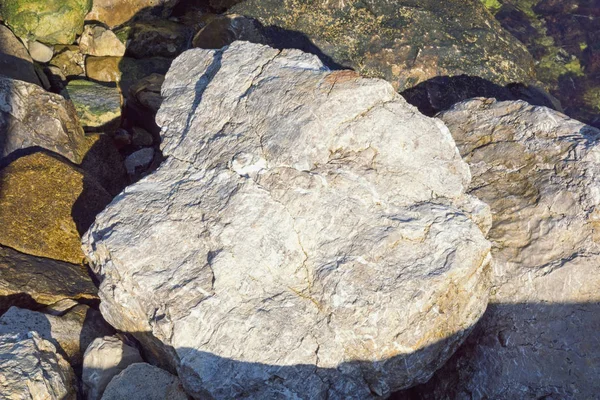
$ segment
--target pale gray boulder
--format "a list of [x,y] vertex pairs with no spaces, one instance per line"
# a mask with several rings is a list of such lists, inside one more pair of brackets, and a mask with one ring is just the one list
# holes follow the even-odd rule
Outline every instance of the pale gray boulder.
[[106,388],[101,400],[120,400],[124,399],[133,400],[189,400],[182,387],[181,383],[177,377],[164,370],[146,363],[141,362],[132,364],[112,379]]
[[76,378],[70,366],[56,350],[53,344],[42,338],[35,332],[23,332],[25,333],[0,335],[0,398],[10,400],[28,400],[32,399],[57,400],[76,400]]
[[84,354],[82,374],[82,381],[86,399],[89,400],[99,400],[110,381],[131,364],[143,362],[138,350],[126,344],[116,336],[107,336],[105,337],[97,338],[89,345]]
[[600,324],[600,131],[545,107],[535,107],[523,102],[499,102],[489,99],[475,99],[457,105],[439,116],[450,129],[464,158],[470,165],[473,176],[471,192],[491,206],[494,218],[489,237],[493,244],[492,294],[489,309],[463,347],[431,381],[416,391],[422,399],[596,399],[600,390],[600,349],[598,345]]
[[393,391],[426,381],[448,358],[484,312],[488,299],[489,245],[481,230],[489,226],[489,208],[465,192],[471,177],[446,127],[438,120],[422,116],[382,80],[364,79],[350,71],[329,71],[316,57],[297,50],[276,50],[266,46],[237,42],[221,50],[190,50],[175,60],[162,88],[164,101],[156,119],[162,127],[162,150],[167,159],[159,169],[118,196],[83,237],[83,248],[100,282],[101,312],[115,328],[134,333],[147,349],[175,368],[187,392],[197,398],[243,398],[362,399],[387,396]]

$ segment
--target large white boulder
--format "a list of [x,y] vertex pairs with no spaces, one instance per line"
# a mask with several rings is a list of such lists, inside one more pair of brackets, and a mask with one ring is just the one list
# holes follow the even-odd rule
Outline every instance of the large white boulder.
[[600,348],[599,343],[600,322],[600,131],[550,109],[532,106],[523,102],[499,102],[488,99],[475,99],[460,104],[440,116],[450,129],[465,160],[470,163],[473,178],[470,191],[491,206],[494,218],[489,237],[493,244],[494,265],[489,309],[465,344],[432,381],[418,391],[422,399],[596,399],[600,390]]
[[382,80],[364,79],[350,71],[328,71],[315,56],[295,50],[277,50],[261,45],[237,42],[220,50],[190,50],[175,60],[162,88],[164,100],[157,118],[162,128],[162,150],[167,159],[156,172],[121,193],[84,236],[84,249],[100,282],[101,310],[106,319],[118,329],[134,333],[146,348],[176,368],[186,390],[196,398],[249,398],[356,399],[376,397],[427,380],[453,352],[487,307],[490,243],[483,237],[491,219],[488,206],[465,194],[471,176],[446,127],[438,120],[422,116]]

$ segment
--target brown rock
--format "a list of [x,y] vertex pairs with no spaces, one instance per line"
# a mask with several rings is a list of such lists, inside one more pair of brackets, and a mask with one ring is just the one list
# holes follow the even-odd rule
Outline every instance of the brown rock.
[[16,79],[39,85],[41,84],[36,74],[33,66],[33,62],[26,48],[12,32],[6,27],[0,24],[0,74],[4,75],[10,78]]
[[179,0],[94,0],[92,9],[86,16],[86,21],[98,21],[104,23],[111,29],[121,25],[129,21],[134,17],[139,17],[143,14],[149,14],[158,8],[161,12],[162,16],[167,16]]
[[50,305],[65,299],[88,300],[97,299],[97,290],[86,270],[82,266],[20,253],[12,249],[0,246],[0,315],[11,306],[27,308],[32,308],[42,305]]
[[71,165],[43,152],[38,152],[17,159],[0,171],[0,244],[28,254],[65,261],[77,264],[82,262],[84,258],[80,243],[80,234],[86,231],[97,214],[113,199],[100,184]]

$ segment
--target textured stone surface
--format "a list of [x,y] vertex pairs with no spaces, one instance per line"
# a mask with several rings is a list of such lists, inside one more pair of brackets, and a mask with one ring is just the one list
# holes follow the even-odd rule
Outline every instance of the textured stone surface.
[[[114,377],[130,365],[134,363],[142,363],[143,361],[137,349],[127,345],[115,336],[108,336],[95,339],[86,349],[83,362],[82,378],[85,394],[87,400],[99,400],[101,397],[106,387]],[[139,383],[145,385],[149,383],[145,380]]]
[[85,299],[89,300],[97,298],[97,291],[86,270],[81,266],[20,253],[12,249],[0,246],[0,314],[12,306],[27,307],[34,307],[39,304],[44,305],[49,305],[64,299]]
[[25,333],[31,331],[37,332],[43,338],[53,343],[56,347],[58,352],[65,356],[72,366],[77,369],[81,367],[84,352],[90,343],[98,337],[109,335],[115,332],[104,321],[99,312],[85,305],[78,305],[70,310],[61,317],[29,310],[12,307],[0,318],[0,335],[14,333]]
[[126,158],[125,162],[125,166],[129,175],[132,176],[142,173],[149,167],[152,162],[154,158],[154,153],[155,153],[153,148],[144,148],[133,153]]
[[0,336],[0,391],[3,399],[12,400],[40,399],[49,400],[76,400],[75,377],[71,368],[61,355],[56,353],[55,347],[49,342],[43,339],[36,332],[28,332],[20,334],[4,335]]
[[484,7],[479,0],[395,0],[247,0],[231,8],[230,12],[256,18],[267,28],[266,33],[274,46],[279,48],[296,47],[323,55],[330,63],[352,68],[361,74],[384,78],[393,84],[400,92],[436,76],[465,74],[480,77],[501,85],[511,82],[528,82],[534,78],[533,59],[522,44],[502,29]]
[[125,44],[111,31],[100,25],[86,25],[82,34],[78,41],[80,50],[82,54],[94,56],[114,56],[119,57],[125,55]]
[[146,363],[136,363],[129,366],[112,380],[106,388],[101,400],[119,400],[123,399],[138,400],[189,400],[184,391],[178,378],[159,368]]
[[82,126],[87,131],[106,131],[115,130],[119,127],[121,118],[121,105],[122,101],[120,92],[116,85],[104,84],[81,79],[69,81],[65,88],[64,95],[73,102]]
[[0,171],[0,245],[7,246],[24,253],[79,264],[85,259],[80,246],[80,232],[84,232],[92,223],[96,214],[104,208],[111,200],[111,196],[92,178],[70,165],[46,153],[38,152],[17,159]]
[[161,359],[173,363],[187,391],[197,398],[259,398],[354,399],[388,395],[392,391],[426,380],[445,361],[484,311],[488,294],[489,246],[476,222],[485,230],[490,211],[483,204],[464,194],[471,176],[444,124],[416,113],[386,81],[364,79],[350,71],[329,72],[316,57],[296,50],[279,50],[238,41],[223,51],[189,50],[176,60],[163,85],[164,101],[156,120],[162,125],[162,149],[168,159],[156,172],[123,192],[97,219],[84,238],[84,249],[99,280],[102,314],[118,329],[134,333],[152,353],[163,351]]
[[38,146],[55,152],[64,156],[75,163],[80,163],[93,142],[86,138],[78,120],[76,112],[72,104],[59,95],[47,92],[40,86],[0,76],[0,158],[8,155],[16,150]]
[[55,46],[55,55],[50,62],[51,66],[57,67],[60,71],[61,76],[63,80],[70,77],[85,76],[85,56],[79,52],[79,47],[75,45],[71,45],[67,46]]
[[40,85],[40,81],[36,74],[33,66],[33,62],[27,50],[18,38],[4,25],[0,25],[0,74],[12,78]]
[[84,17],[92,5],[92,0],[11,0],[0,2],[0,14],[5,22],[17,36],[50,44],[70,44],[74,42],[77,35],[81,33],[83,29]]
[[137,18],[141,17],[145,14],[156,13],[157,9],[164,16],[168,15],[172,7],[176,5],[179,0],[94,0],[92,9],[86,17],[86,21],[98,21],[104,23],[111,29],[128,22],[135,17]]
[[191,29],[184,25],[168,20],[153,20],[149,21],[142,21],[130,24],[119,30],[115,33],[127,44],[127,56],[137,58],[164,57],[175,57],[188,49],[190,44],[193,33]]
[[475,99],[458,105],[441,116],[450,129],[465,160],[469,162],[473,177],[470,191],[491,206],[494,218],[489,237],[493,244],[494,261],[492,294],[488,311],[464,346],[426,387],[418,390],[423,398],[438,399],[555,399],[595,398],[600,390],[600,351],[597,332],[600,328],[600,172],[600,131],[544,107],[534,107],[522,102],[497,102],[493,100]]

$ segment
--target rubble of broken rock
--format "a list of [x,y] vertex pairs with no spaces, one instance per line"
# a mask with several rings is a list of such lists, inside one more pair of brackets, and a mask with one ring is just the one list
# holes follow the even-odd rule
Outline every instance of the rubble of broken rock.
[[598,104],[598,8],[593,2],[542,0],[368,0],[0,0],[0,398],[45,400],[174,399],[592,399],[599,393],[600,351],[596,332],[600,331],[600,140]]

